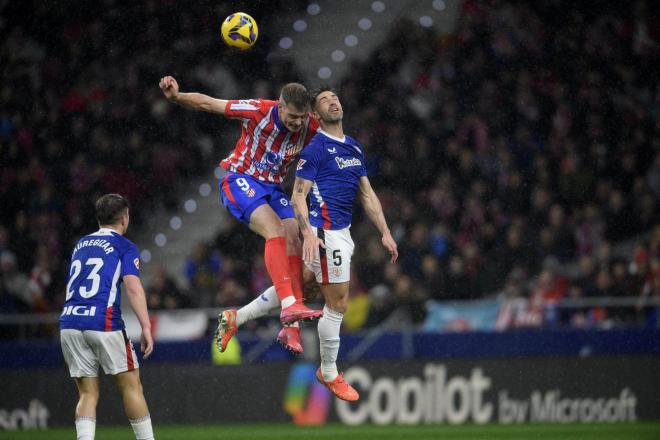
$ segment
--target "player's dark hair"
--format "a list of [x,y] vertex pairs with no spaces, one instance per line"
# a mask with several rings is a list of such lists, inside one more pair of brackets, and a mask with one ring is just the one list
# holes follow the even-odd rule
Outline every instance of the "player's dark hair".
[[321,85],[321,86],[313,90],[310,95],[310,105],[312,109],[314,109],[316,102],[316,100],[321,93],[328,91],[333,93],[338,96],[338,92],[334,88],[329,85]]
[[96,218],[100,226],[117,224],[121,219],[124,214],[129,208],[129,203],[127,199],[118,194],[105,194],[97,200],[95,205],[96,211]]
[[305,86],[299,83],[288,83],[282,87],[280,98],[286,105],[290,105],[300,110],[304,111],[308,109],[309,101],[309,94]]

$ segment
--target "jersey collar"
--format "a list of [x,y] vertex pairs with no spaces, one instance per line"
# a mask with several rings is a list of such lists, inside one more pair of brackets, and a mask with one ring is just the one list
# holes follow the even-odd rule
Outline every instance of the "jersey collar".
[[279,104],[277,104],[271,108],[273,120],[279,131],[283,132],[287,132],[288,130],[281,122],[279,118],[278,110],[279,108]]
[[330,134],[320,128],[319,127],[318,132],[331,139],[342,143],[346,143],[346,136],[342,137],[344,138],[339,138]]
[[108,228],[101,228],[95,233],[91,235],[111,235],[114,233],[118,233],[112,229]]

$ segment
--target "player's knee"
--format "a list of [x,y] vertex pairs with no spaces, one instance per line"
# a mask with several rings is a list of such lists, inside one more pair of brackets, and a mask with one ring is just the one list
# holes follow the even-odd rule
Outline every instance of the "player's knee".
[[293,236],[292,234],[287,234],[287,251],[288,249],[290,255],[295,255],[294,251],[299,251],[302,247],[302,243],[297,235]]
[[99,398],[99,390],[97,389],[85,389],[87,390],[82,390],[79,392],[80,398],[80,400],[84,400],[88,403],[93,403],[98,402]]
[[339,313],[344,314],[347,312],[348,306],[348,299],[346,296],[345,298],[341,298],[334,301],[333,302],[330,306],[331,309]]
[[280,222],[279,224],[275,223],[267,227],[265,232],[266,236],[265,238],[268,239],[283,237],[286,237],[286,232],[284,227]]

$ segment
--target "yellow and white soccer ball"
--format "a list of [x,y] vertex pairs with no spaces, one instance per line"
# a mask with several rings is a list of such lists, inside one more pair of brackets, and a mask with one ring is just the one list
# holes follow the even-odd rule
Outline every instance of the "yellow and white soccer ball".
[[243,50],[247,49],[253,46],[258,37],[258,27],[256,21],[248,14],[241,12],[237,12],[228,16],[223,22],[221,26],[221,35],[224,41],[228,46]]

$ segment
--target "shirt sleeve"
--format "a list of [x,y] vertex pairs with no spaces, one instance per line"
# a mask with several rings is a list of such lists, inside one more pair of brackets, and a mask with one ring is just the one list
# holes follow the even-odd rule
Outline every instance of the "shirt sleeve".
[[322,149],[317,148],[316,144],[313,143],[303,149],[296,169],[296,176],[307,180],[314,181],[317,176],[321,162],[321,157]]
[[245,100],[228,100],[225,110],[225,117],[232,119],[242,119],[246,120],[253,119],[263,114],[265,108],[267,103],[263,100],[259,99],[249,99]]
[[138,249],[134,244],[129,242],[125,248],[123,254],[121,258],[121,276],[122,278],[127,275],[134,275],[138,277],[140,276],[139,271],[140,262]]

